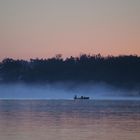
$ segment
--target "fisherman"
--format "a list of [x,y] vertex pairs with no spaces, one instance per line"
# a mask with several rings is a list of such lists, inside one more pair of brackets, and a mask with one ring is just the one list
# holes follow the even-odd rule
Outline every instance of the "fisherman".
[[77,95],[76,96],[75,94],[74,99],[77,99]]

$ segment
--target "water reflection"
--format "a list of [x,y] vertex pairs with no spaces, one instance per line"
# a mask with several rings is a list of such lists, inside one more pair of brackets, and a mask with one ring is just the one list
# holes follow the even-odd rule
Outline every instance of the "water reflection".
[[27,101],[5,100],[0,102],[0,139],[5,140],[58,140],[56,139],[63,140],[86,140],[84,139],[93,140],[110,140],[114,139],[118,140],[139,140],[140,136],[140,101],[86,101],[78,102],[67,100],[49,100]]

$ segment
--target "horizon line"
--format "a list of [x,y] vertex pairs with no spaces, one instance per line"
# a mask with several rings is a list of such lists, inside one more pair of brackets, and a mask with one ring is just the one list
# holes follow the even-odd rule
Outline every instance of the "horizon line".
[[109,57],[113,57],[128,56],[133,56],[140,57],[140,55],[138,54],[120,54],[116,55],[110,54],[104,55],[100,53],[93,54],[89,53],[80,53],[79,55],[75,55],[63,56],[63,54],[59,53],[57,54],[56,54],[53,56],[44,57],[40,57],[36,56],[37,57],[24,58],[20,57],[22,58],[17,57],[13,57],[7,56],[0,59],[0,63],[1,62],[6,59],[21,60],[27,60],[28,61],[32,59],[40,59],[38,60],[44,59],[42,60],[46,59],[59,58],[57,57],[64,59],[65,61],[65,59],[73,57],[74,58],[78,58],[83,55],[90,56],[99,56],[105,58]]

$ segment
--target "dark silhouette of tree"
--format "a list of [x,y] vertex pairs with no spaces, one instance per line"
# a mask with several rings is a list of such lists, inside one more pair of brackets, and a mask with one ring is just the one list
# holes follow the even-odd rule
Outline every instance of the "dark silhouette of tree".
[[74,57],[72,56],[69,58],[63,59],[61,54],[57,54],[55,57],[46,59],[30,59],[30,61],[20,60],[16,60],[8,58],[3,60],[0,64],[0,81],[3,82],[20,82],[18,81],[27,82],[44,82],[65,81],[69,81],[86,82],[90,81],[99,82],[105,82],[116,85],[140,85],[140,57],[136,55],[123,56],[116,56],[118,57],[110,56],[104,57],[99,54],[95,55],[89,55],[83,54],[78,57]]

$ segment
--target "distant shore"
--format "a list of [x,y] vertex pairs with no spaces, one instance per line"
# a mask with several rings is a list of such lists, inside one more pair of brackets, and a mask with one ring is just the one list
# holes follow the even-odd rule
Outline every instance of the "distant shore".
[[61,55],[58,55],[55,57],[47,59],[30,59],[30,61],[22,60],[16,60],[9,58],[5,59],[1,62],[0,63],[0,83],[16,83],[20,82],[27,83],[43,83],[64,82],[68,82],[70,81],[79,83],[96,82],[96,83],[101,82],[107,83],[111,85],[132,88],[140,85],[140,57],[135,55],[123,56],[112,56],[104,57],[99,54],[97,55],[88,55],[84,54],[78,57],[72,57],[72,56],[69,58],[63,59]]

